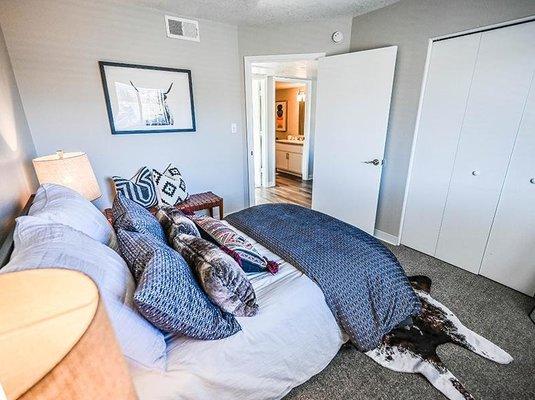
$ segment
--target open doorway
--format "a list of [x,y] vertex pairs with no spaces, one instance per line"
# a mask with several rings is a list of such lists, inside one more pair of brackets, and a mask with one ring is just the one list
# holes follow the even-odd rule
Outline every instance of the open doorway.
[[291,203],[311,208],[313,177],[313,156],[315,100],[317,61],[324,54],[300,55],[245,57],[247,102],[249,184],[250,204],[279,203]]
[[[274,78],[274,111],[273,116],[267,116],[275,121],[268,126],[274,126],[275,145],[266,141],[268,158],[274,151],[275,157],[275,165],[267,173],[268,181],[266,185],[256,185],[255,190],[255,204],[274,203],[292,203],[307,207],[311,207],[312,191],[312,180],[309,176],[308,169],[308,156],[304,150],[305,138],[310,135],[309,128],[304,125],[311,116],[306,113],[308,85],[306,81],[288,78]],[[263,157],[255,157],[255,174],[258,163],[257,159]]]

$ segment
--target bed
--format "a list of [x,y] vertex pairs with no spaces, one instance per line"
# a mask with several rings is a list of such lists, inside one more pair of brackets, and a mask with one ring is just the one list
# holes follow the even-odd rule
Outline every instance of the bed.
[[[58,185],[45,184],[39,188],[27,216],[19,218],[13,235],[15,246],[7,242],[6,248],[12,249],[9,263],[0,273],[27,269],[51,267],[72,269],[88,274],[99,287],[118,341],[129,366],[134,383],[140,399],[161,400],[165,399],[198,400],[280,399],[290,391],[324,369],[348,339],[359,349],[359,335],[374,333],[378,339],[415,310],[414,294],[401,267],[393,255],[373,238],[340,221],[319,213],[290,207],[253,207],[233,214],[223,223],[243,236],[267,259],[279,263],[279,273],[261,272],[246,275],[254,288],[259,308],[258,314],[252,317],[236,317],[242,330],[220,340],[198,340],[183,336],[165,335],[139,313],[133,303],[136,287],[132,273],[117,250],[117,235],[104,215],[76,192]],[[141,207],[147,221],[161,229],[159,223]],[[181,297],[178,304],[195,304],[182,300],[190,298]],[[276,254],[286,254],[283,259]]]

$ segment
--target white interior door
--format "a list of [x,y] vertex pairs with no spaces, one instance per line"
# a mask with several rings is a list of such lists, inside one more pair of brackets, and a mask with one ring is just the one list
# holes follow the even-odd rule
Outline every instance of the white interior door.
[[490,235],[481,267],[480,274],[520,291],[530,296],[535,295],[535,258],[533,254],[533,248],[535,244],[535,214],[533,210],[535,203],[535,83],[532,78],[530,95],[526,104],[518,135]]
[[393,81],[397,51],[397,46],[383,48],[328,57],[319,60],[317,89],[314,179],[312,202],[312,208],[338,218],[371,234],[374,232],[383,157],[388,123]]
[[482,33],[480,46],[457,152],[436,251],[436,257],[475,273],[479,271],[493,219],[497,206],[528,94],[531,80],[535,66],[535,23],[527,23]]

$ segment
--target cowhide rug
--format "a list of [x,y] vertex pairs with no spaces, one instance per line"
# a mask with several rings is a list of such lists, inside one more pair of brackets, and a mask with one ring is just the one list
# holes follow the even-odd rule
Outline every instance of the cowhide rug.
[[422,303],[422,312],[417,317],[413,317],[413,324],[395,329],[385,336],[381,345],[373,350],[366,352],[368,356],[384,367],[400,372],[420,373],[436,388],[448,398],[454,400],[474,399],[454,375],[447,368],[437,355],[436,350],[437,346],[446,343],[453,343],[459,345],[495,362],[502,364],[509,364],[513,359],[509,354],[494,344],[464,326],[460,321],[450,310],[430,296],[431,279],[425,276],[416,276],[408,278]]

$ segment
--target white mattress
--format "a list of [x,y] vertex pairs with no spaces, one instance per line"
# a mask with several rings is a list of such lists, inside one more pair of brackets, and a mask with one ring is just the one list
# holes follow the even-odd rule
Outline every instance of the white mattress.
[[[327,366],[347,339],[340,329],[325,302],[324,295],[314,282],[287,263],[283,262],[278,273],[274,275],[267,273],[249,274],[255,290],[260,308],[256,316],[249,318],[237,318],[243,330],[225,340],[203,341],[180,337],[173,337],[168,342],[166,371],[149,370],[131,363],[130,367],[136,389],[141,400],[179,399],[204,400],[249,399],[253,400],[280,399],[294,387],[304,382]],[[282,262],[280,258],[250,239],[261,253],[271,259]]]

